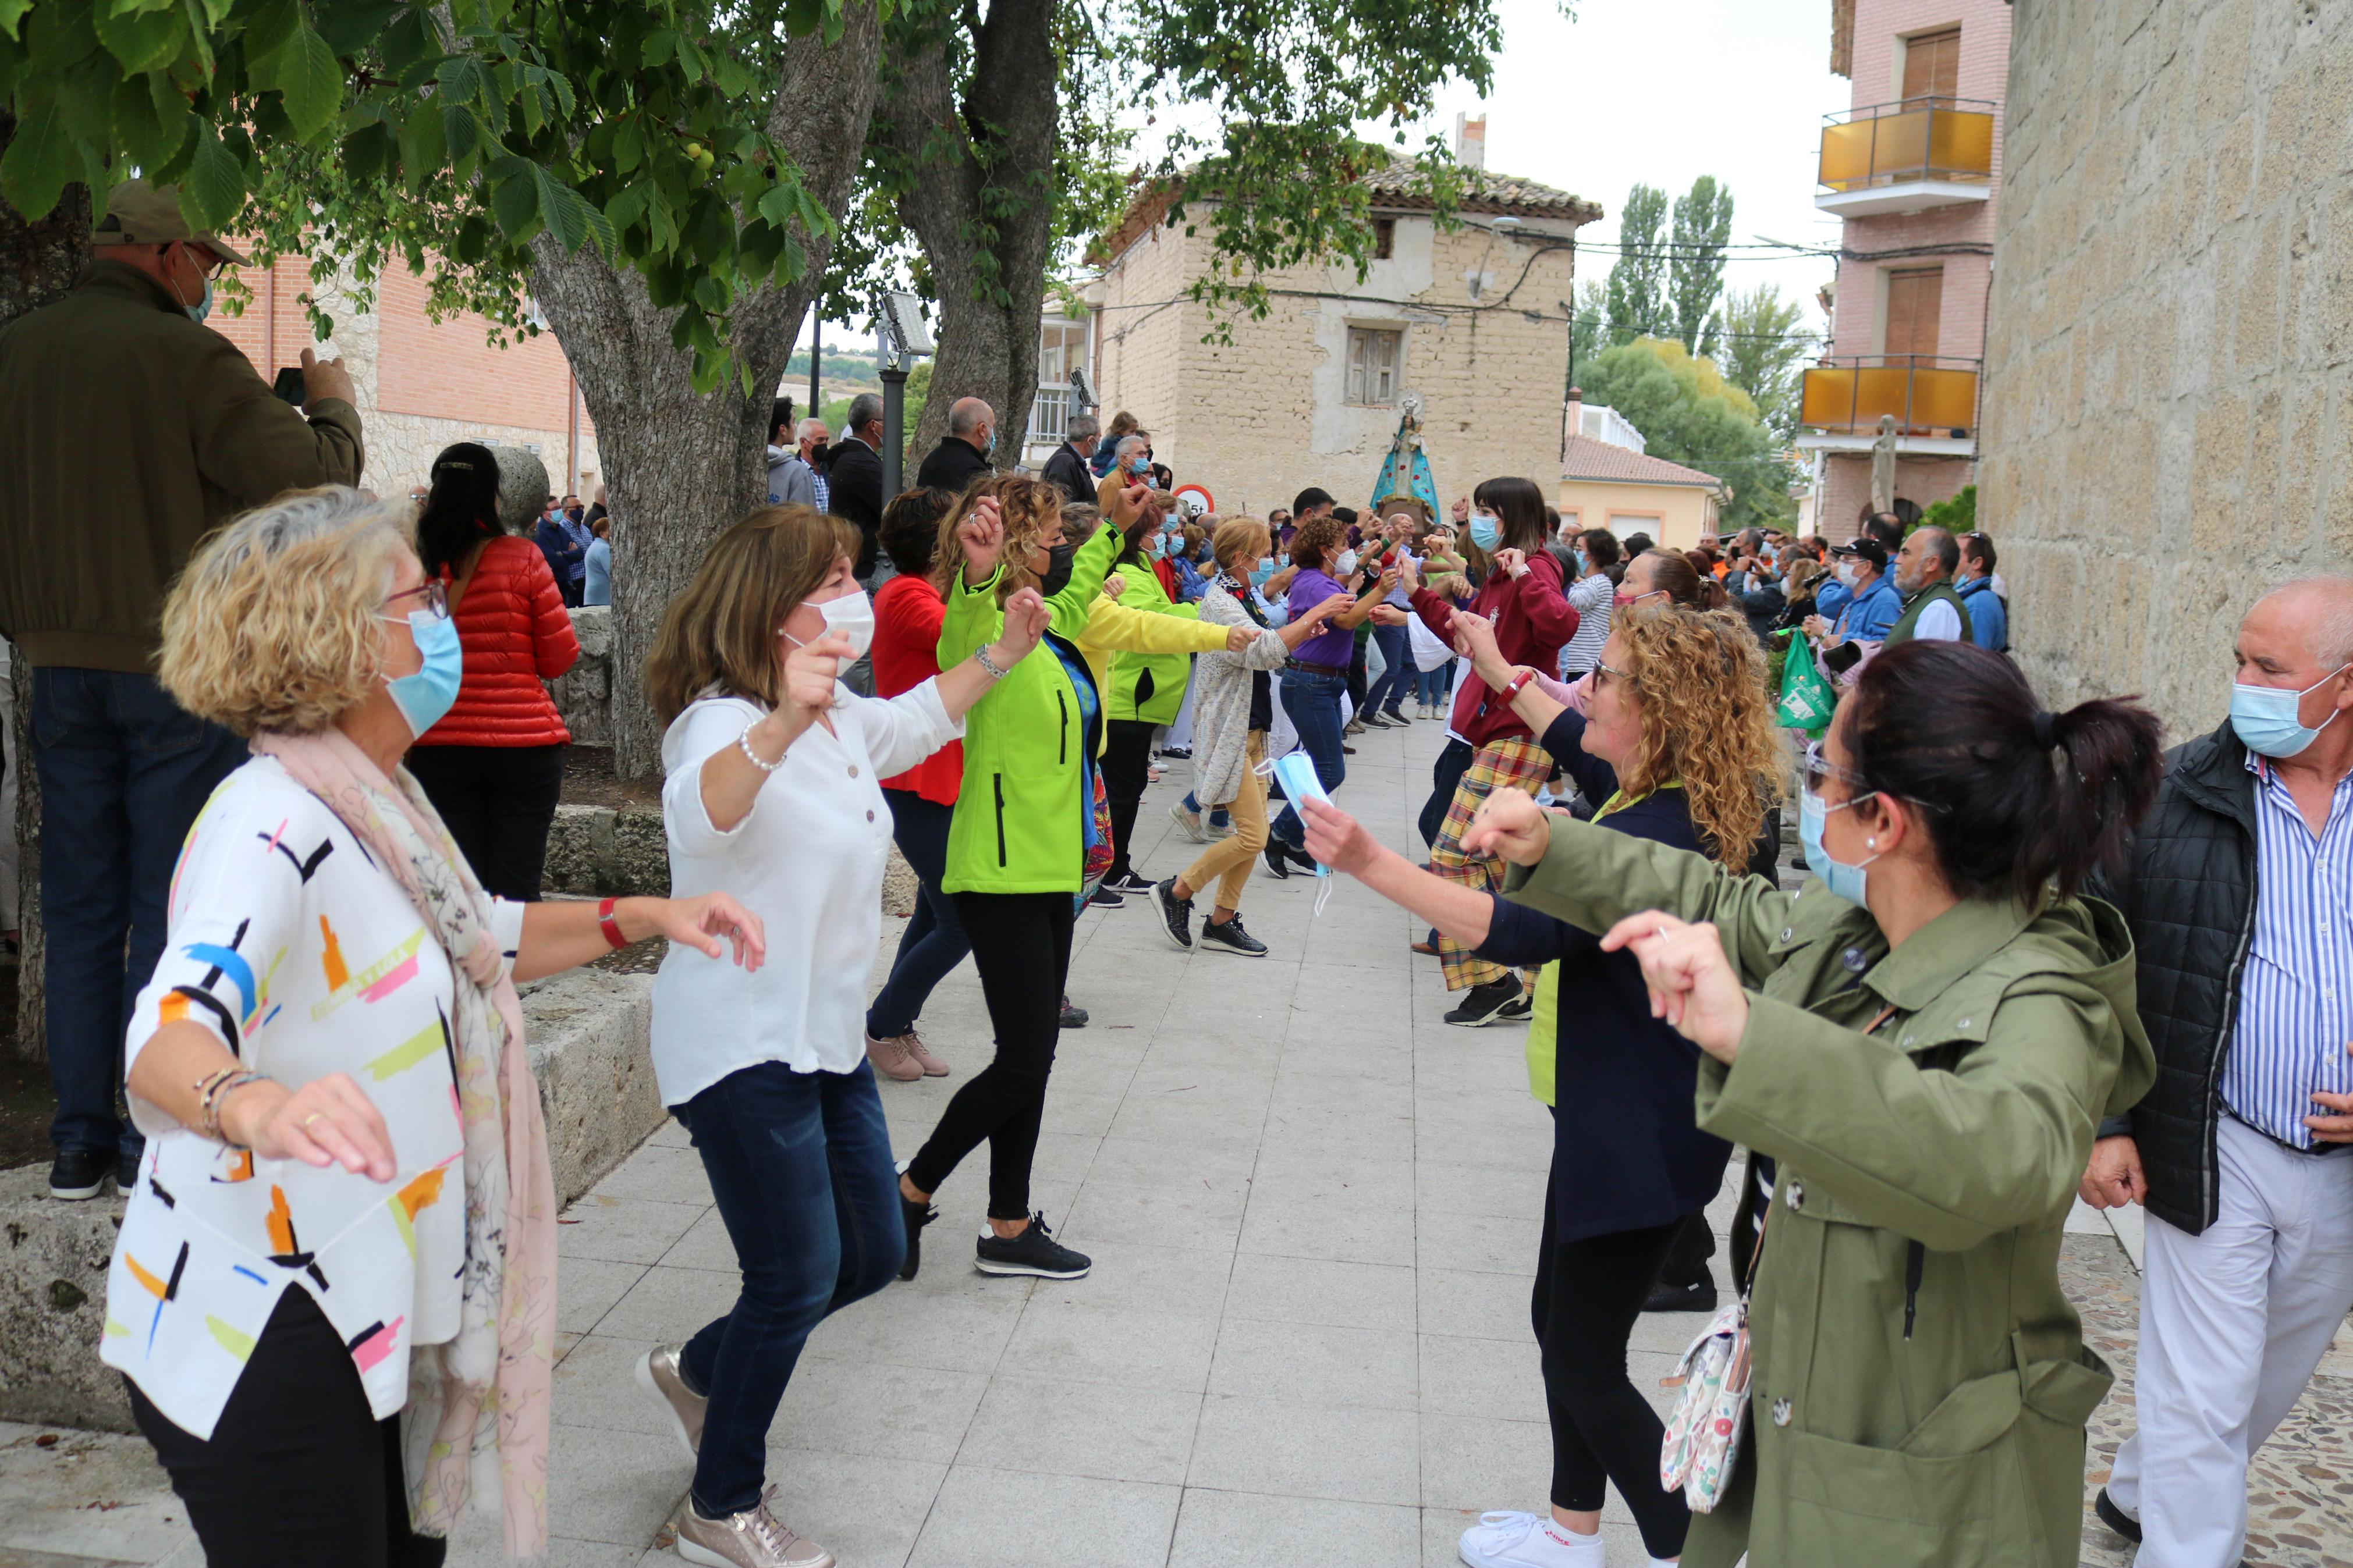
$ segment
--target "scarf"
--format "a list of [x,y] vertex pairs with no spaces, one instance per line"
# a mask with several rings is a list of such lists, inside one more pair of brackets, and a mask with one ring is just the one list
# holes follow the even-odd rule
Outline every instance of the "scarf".
[[420,1534],[446,1538],[477,1493],[501,1496],[508,1554],[536,1557],[545,1547],[556,1259],[552,1168],[537,1089],[528,1064],[519,998],[491,927],[489,900],[420,788],[404,768],[388,779],[348,737],[332,729],[317,735],[259,734],[252,743],[332,810],[369,854],[399,882],[451,963],[454,993],[450,1024],[462,1126],[467,1244],[459,1334],[449,1343],[413,1346],[403,1438],[412,1527]]
[[1260,607],[1251,585],[1229,573],[1219,574],[1217,581],[1236,600],[1240,606],[1254,624],[1261,629],[1271,629],[1269,621]]

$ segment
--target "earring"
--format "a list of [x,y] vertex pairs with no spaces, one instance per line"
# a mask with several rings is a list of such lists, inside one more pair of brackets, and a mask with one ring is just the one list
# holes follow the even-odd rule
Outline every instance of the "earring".
[[1875,837],[1866,837],[1866,848],[1875,850],[1876,847],[1876,842]]

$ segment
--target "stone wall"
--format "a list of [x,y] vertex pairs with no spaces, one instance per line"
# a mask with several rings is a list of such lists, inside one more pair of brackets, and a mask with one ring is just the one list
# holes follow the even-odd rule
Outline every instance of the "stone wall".
[[2018,0],[1989,343],[1978,519],[2001,544],[2014,647],[2044,702],[2057,708],[2098,694],[2143,693],[2179,737],[2210,729],[2224,710],[2234,624],[2265,586],[2293,575],[2347,571],[2353,550],[2353,6],[2319,0]]
[[604,746],[612,745],[611,694],[612,690],[612,612],[609,605],[575,607],[568,611],[581,652],[576,663],[565,675],[547,684],[559,713],[575,744]]

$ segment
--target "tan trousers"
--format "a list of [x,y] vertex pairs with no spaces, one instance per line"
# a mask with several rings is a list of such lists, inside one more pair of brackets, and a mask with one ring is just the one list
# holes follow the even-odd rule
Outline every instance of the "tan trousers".
[[[1265,731],[1252,730],[1246,744],[1246,766],[1237,798],[1224,805],[1235,829],[1230,836],[1214,842],[1183,872],[1180,879],[1199,897],[1213,881],[1220,880],[1213,909],[1235,910],[1253,864],[1268,841],[1267,783],[1257,770],[1264,755]],[[1214,807],[1205,801],[1201,805],[1204,818]]]

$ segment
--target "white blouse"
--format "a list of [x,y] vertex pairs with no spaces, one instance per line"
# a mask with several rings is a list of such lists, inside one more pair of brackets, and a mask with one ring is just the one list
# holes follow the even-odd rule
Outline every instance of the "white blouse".
[[[269,757],[255,756],[217,787],[192,828],[172,882],[166,949],[132,1015],[125,1070],[164,1024],[187,1020],[214,1033],[245,1064],[291,1089],[329,1073],[347,1073],[373,1100],[392,1136],[396,1174],[384,1184],[343,1168],[261,1159],[207,1139],[133,1095],[131,1111],[148,1142],[112,1257],[101,1353],[179,1427],[207,1440],[283,1289],[307,1289],[348,1344],[376,1418],[396,1414],[407,1400],[409,1346],[455,1338],[465,1246],[462,1138],[446,1019],[453,998],[452,968],[403,889],[330,809]],[[494,931],[510,959],[520,938],[523,905],[494,901]]]
[[850,1072],[863,1060],[866,982],[881,932],[881,897],[892,823],[881,784],[963,734],[962,723],[948,718],[933,680],[886,700],[861,698],[838,683],[831,732],[815,724],[793,742],[778,769],[764,781],[745,818],[724,833],[713,826],[703,805],[699,772],[705,759],[737,742],[767,710],[749,699],[713,696],[692,702],[671,724],[663,741],[664,810],[673,897],[724,891],[762,918],[766,942],[765,963],[755,973],[672,942],[654,986],[651,1049],[664,1103],[676,1107],[743,1067],[773,1059],[799,1071]]

